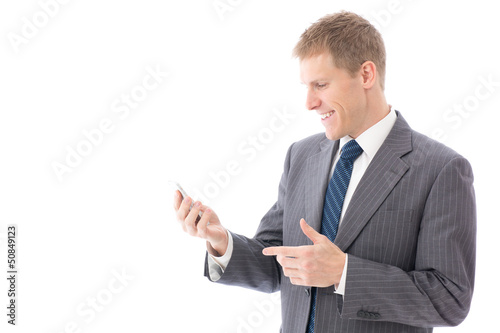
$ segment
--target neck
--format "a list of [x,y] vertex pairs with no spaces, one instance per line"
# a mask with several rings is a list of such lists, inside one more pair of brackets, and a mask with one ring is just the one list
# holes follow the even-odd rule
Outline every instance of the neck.
[[381,120],[389,114],[391,106],[387,103],[385,96],[382,91],[380,93],[375,96],[372,100],[369,113],[373,115],[372,120],[372,124],[369,126],[372,126]]
[[363,125],[360,132],[355,136],[350,135],[354,139],[360,135],[369,128],[377,123],[388,115],[390,111],[390,105],[386,101],[385,97],[382,92],[377,96],[373,96],[367,101],[365,113],[365,118],[363,121]]

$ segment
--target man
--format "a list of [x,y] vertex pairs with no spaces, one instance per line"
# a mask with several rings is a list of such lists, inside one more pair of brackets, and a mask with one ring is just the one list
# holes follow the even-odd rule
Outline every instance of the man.
[[[457,325],[463,321],[469,310],[474,285],[476,220],[472,170],[468,162],[454,151],[412,130],[400,114],[387,104],[384,94],[385,48],[381,36],[369,22],[354,13],[342,12],[322,18],[303,33],[294,51],[300,62],[300,78],[307,88],[306,106],[320,116],[326,131],[295,143],[289,148],[279,188],[278,200],[263,218],[255,236],[250,238],[228,232],[211,209],[196,201],[191,211],[192,198],[183,199],[178,192],[174,201],[177,217],[186,232],[207,240],[206,274],[210,280],[267,292],[281,291],[282,309],[282,332],[432,332],[432,327]],[[196,218],[201,210],[201,219]]]

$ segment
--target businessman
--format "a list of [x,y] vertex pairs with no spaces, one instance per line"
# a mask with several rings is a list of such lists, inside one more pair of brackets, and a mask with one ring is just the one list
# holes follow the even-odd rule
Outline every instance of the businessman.
[[[472,170],[467,160],[449,148],[412,130],[401,114],[389,105],[384,97],[385,47],[380,34],[369,22],[354,13],[342,12],[323,17],[303,32],[293,54],[300,59],[300,79],[307,89],[306,105],[325,127],[325,133],[316,134],[295,143],[288,150],[279,187],[277,201],[263,218],[254,237],[250,238],[227,231],[210,208],[188,197],[183,200],[177,191],[174,201],[177,217],[185,232],[207,240],[206,276],[212,281],[249,288],[265,292],[282,292],[282,333],[365,332],[432,332],[434,326],[457,326],[468,314],[473,293],[475,266],[476,217]],[[201,219],[196,218],[201,210]]]

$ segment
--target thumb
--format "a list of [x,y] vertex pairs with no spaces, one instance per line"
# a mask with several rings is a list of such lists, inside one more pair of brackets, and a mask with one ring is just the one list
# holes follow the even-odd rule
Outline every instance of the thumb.
[[314,229],[306,223],[306,221],[302,218],[300,221],[300,225],[303,232],[315,245],[317,243],[322,239],[323,235],[319,233]]

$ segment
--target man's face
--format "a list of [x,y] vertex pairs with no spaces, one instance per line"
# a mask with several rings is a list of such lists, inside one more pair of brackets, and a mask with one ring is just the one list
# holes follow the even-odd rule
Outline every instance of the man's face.
[[314,110],[320,115],[322,123],[325,127],[327,138],[331,140],[337,140],[347,135],[356,138],[365,130],[364,125],[366,121],[366,98],[361,74],[352,77],[346,70],[337,68],[333,63],[332,56],[328,53],[324,53],[317,56],[313,56],[300,61],[300,72],[301,80],[307,87],[307,92],[306,107],[310,110]]

